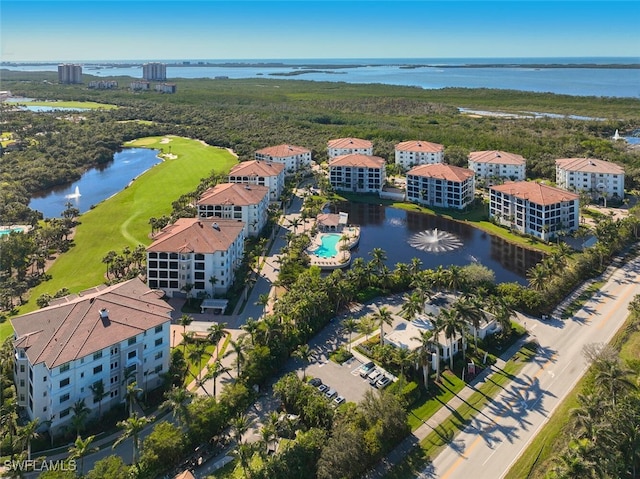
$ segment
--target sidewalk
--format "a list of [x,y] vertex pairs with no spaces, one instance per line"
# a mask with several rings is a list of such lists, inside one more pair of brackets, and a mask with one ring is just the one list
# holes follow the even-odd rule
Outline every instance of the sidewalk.
[[476,387],[485,383],[493,373],[503,368],[506,362],[530,339],[528,334],[517,341],[497,359],[496,363],[486,368],[434,414],[418,428],[407,436],[400,444],[378,463],[376,467],[365,475],[365,479],[376,479],[385,477],[391,468],[405,460],[407,455],[424,439],[442,423],[446,420],[476,392]]

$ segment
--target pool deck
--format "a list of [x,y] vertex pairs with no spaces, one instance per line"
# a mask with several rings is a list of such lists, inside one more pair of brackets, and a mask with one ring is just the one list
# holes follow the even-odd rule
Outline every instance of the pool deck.
[[12,232],[18,232],[20,233],[29,231],[32,227],[29,225],[6,225],[4,226],[0,225],[0,236],[7,234],[9,234]]
[[[341,231],[332,231],[320,232],[313,237],[310,245],[307,250],[310,260],[310,265],[318,266],[323,270],[331,270],[345,268],[349,266],[351,262],[351,255],[350,250],[358,244],[360,237],[360,226],[349,225],[344,227]],[[316,256],[313,252],[322,245],[321,237],[325,234],[338,234],[346,236],[350,239],[346,245],[347,249],[341,250],[335,255],[327,258]]]

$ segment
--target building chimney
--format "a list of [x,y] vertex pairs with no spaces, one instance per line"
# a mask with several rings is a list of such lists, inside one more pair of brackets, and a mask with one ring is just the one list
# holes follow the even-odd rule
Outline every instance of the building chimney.
[[102,308],[99,313],[101,319],[108,319],[109,317],[109,312],[106,308]]
[[220,231],[220,228],[217,222],[213,222],[215,223],[212,223],[212,228],[218,231]]

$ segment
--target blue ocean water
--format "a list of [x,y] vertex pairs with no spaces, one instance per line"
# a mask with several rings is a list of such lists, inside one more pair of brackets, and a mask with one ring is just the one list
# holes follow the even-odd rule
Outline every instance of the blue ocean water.
[[[167,64],[167,80],[183,78],[228,78],[233,79],[252,78],[291,79],[371,84],[376,83],[435,89],[451,87],[504,89],[537,92],[546,92],[576,96],[590,96],[640,98],[640,69],[636,68],[640,63],[640,58],[600,57],[584,58],[522,58],[376,59],[270,59],[248,60],[158,60]],[[100,78],[109,78],[123,76],[138,78],[142,76],[142,61],[128,61],[98,62],[82,61],[84,74]],[[24,71],[55,71],[58,64],[12,64],[2,63],[0,67]],[[589,68],[588,65],[607,65],[607,68]]]

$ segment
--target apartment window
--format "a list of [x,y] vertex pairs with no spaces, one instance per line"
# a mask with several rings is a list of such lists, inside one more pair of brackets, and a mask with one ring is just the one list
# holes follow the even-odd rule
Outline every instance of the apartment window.
[[47,376],[44,376],[42,381],[45,382],[47,381]]
[[118,376],[115,376],[110,379],[110,382],[112,385],[118,382]]
[[66,408],[60,412],[60,418],[62,418],[68,416],[70,413],[70,408]]
[[69,362],[60,366],[60,373],[63,373],[69,370],[70,368]]
[[43,397],[47,397],[47,391],[44,391],[43,393]]
[[136,344],[136,337],[133,337],[128,339],[128,345],[130,346],[134,344]]
[[161,372],[163,370],[163,366],[161,365],[159,365],[155,367],[154,371],[156,374]]
[[22,379],[20,381],[20,387],[25,387],[25,381],[26,380]]
[[160,346],[163,342],[163,338],[159,338],[155,340],[155,346]]
[[60,397],[59,403],[63,403],[69,400],[70,398],[70,394],[68,393],[65,394]]
[[101,373],[103,369],[102,365],[100,365],[93,368],[93,375]]
[[23,373],[26,371],[25,366],[26,365],[20,365],[20,372]]
[[161,325],[156,327],[155,328],[155,333],[159,333],[162,332],[163,328],[163,326]]
[[129,360],[130,359],[135,358],[137,355],[137,351],[133,350],[135,351],[130,351],[127,356]]
[[118,353],[118,349],[117,347],[113,347],[112,349],[111,347],[110,354],[113,355],[114,355]]
[[61,380],[59,384],[59,387],[62,388],[68,386],[70,383],[70,378],[66,378],[62,380]]
[[163,351],[158,351],[160,352],[157,352],[155,356],[155,360],[158,360],[162,358],[163,356]]
[[118,367],[118,363],[117,361],[110,363],[110,369],[112,370],[117,368]]
[[97,351],[99,352],[94,353],[93,358],[94,360],[98,360],[98,359],[102,358],[102,351]]

